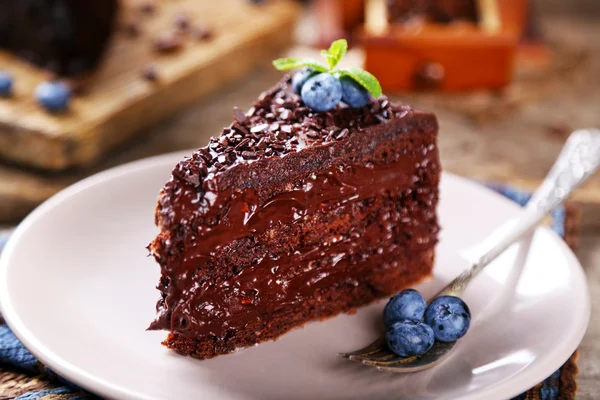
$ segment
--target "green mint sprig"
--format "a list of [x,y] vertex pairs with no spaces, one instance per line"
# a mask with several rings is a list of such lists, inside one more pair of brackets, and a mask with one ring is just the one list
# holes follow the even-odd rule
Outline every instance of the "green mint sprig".
[[353,79],[367,90],[375,98],[382,96],[382,89],[378,80],[370,73],[360,68],[354,67],[349,68],[335,69],[338,64],[346,53],[348,48],[346,39],[340,39],[333,42],[330,46],[328,50],[322,50],[321,55],[328,61],[326,66],[313,59],[307,58],[282,58],[273,61],[274,67],[281,71],[303,67],[307,67],[321,73],[329,73],[338,77],[347,76]]

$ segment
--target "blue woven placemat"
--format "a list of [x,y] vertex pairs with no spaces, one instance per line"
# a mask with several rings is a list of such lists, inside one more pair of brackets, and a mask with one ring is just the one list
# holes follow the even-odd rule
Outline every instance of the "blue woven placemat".
[[[0,316],[0,400],[10,399],[29,400],[98,399],[98,397],[88,393],[61,378],[43,365],[20,343]],[[571,400],[575,398],[577,388],[575,377],[578,371],[576,364],[577,354],[574,354],[563,367],[535,387],[515,398],[519,400]],[[553,212],[550,219],[550,227],[562,237],[568,236],[568,228],[569,212],[564,206]],[[491,188],[522,205],[526,204],[530,197],[528,193],[498,184],[489,184]],[[11,230],[0,231],[0,253],[9,238]]]

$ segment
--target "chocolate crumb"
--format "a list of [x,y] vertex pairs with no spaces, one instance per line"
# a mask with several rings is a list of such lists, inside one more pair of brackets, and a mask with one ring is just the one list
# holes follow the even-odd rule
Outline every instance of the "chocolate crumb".
[[127,21],[129,22],[125,22],[123,26],[123,30],[126,35],[130,37],[137,37],[139,36],[141,32],[140,27],[138,23],[134,21]]
[[236,150],[240,150],[248,146],[250,142],[250,139],[248,138],[246,138],[244,139],[238,143],[235,147]]
[[183,14],[180,14],[175,17],[175,24],[176,28],[182,32],[188,32],[190,29],[191,25],[190,20],[188,16]]
[[151,64],[145,66],[142,70],[141,74],[144,79],[154,82],[158,80],[158,75],[157,70],[155,65]]
[[168,53],[176,51],[180,49],[183,45],[183,39],[178,32],[169,31],[156,38],[153,44],[153,47],[155,51],[163,53]]
[[201,41],[210,40],[213,36],[213,30],[209,27],[205,25],[201,24],[203,25],[199,25],[194,28],[194,36],[197,40]]
[[253,151],[243,151],[241,154],[244,159],[256,159],[257,157],[257,152]]
[[548,133],[553,137],[561,140],[565,140],[569,135],[572,131],[572,128],[567,124],[563,122],[554,122],[546,127]]
[[85,94],[86,91],[88,87],[84,78],[78,77],[74,78],[72,78],[69,82],[69,86],[71,90],[74,94],[79,95]]
[[245,113],[239,108],[238,107],[234,107],[234,120],[240,124],[245,122],[247,118]]
[[150,15],[154,14],[156,10],[156,4],[152,1],[143,1],[143,2],[139,4],[139,11],[143,13],[143,14]]

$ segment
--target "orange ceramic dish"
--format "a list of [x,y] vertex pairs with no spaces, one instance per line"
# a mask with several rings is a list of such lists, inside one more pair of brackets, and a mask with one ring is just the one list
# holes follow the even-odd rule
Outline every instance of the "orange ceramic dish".
[[490,35],[480,30],[477,25],[465,23],[445,25],[425,23],[417,27],[409,25],[391,25],[387,33],[382,36],[369,35],[366,31],[360,34],[365,50],[365,68],[377,76],[384,89],[389,90],[434,89],[445,91],[456,91],[482,88],[495,89],[504,87],[511,81],[514,61],[518,42],[518,34],[514,29],[504,28],[497,34]]

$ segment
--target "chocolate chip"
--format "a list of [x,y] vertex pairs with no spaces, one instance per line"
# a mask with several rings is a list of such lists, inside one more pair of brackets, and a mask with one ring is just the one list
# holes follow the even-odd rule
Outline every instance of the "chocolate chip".
[[123,27],[123,31],[127,36],[131,37],[135,37],[139,36],[141,32],[140,27],[138,23],[134,21],[129,21],[124,23]]
[[175,17],[175,21],[174,21],[176,28],[183,32],[188,32],[190,28],[191,25],[190,20],[188,16],[183,14],[180,14]]
[[235,129],[244,134],[245,135],[249,135],[250,133],[244,126],[240,125],[235,125]]
[[218,143],[223,146],[228,146],[229,142],[227,138],[228,137],[222,136],[219,139]]
[[143,13],[143,14],[150,15],[154,14],[156,10],[156,6],[154,2],[152,1],[145,1],[139,4],[139,11]]
[[269,124],[264,123],[252,127],[250,130],[250,132],[254,133],[261,132],[268,128],[269,126]]
[[271,131],[275,131],[279,129],[279,124],[276,122],[272,123],[269,127],[270,132]]
[[241,124],[245,122],[247,118],[245,113],[239,108],[238,107],[234,107],[234,111],[233,116],[234,116],[234,120]]
[[244,159],[256,159],[257,157],[257,153],[254,151],[243,151],[241,154]]
[[163,34],[155,39],[153,45],[154,50],[161,53],[167,53],[174,52],[180,49],[183,45],[183,39],[179,33],[170,31]]
[[266,148],[268,144],[267,143],[267,139],[264,137],[260,139],[256,145],[257,148],[260,149],[264,149]]
[[152,64],[148,64],[142,69],[141,74],[144,79],[154,82],[158,80],[158,75],[156,67]]
[[194,28],[194,36],[197,40],[202,41],[210,40],[213,36],[213,30],[209,27],[205,25],[199,25]]
[[200,148],[197,154],[203,159],[207,162],[212,158],[209,150],[205,148]]
[[245,138],[237,145],[235,147],[236,150],[240,150],[244,148],[249,145],[250,141],[250,139],[249,138]]
[[73,93],[79,95],[84,94],[86,91],[88,87],[86,83],[85,79],[76,77],[72,78],[69,82],[69,86]]
[[191,173],[191,171],[187,171],[187,172],[184,178],[185,180],[195,186],[199,186],[200,182],[200,178],[199,174]]

